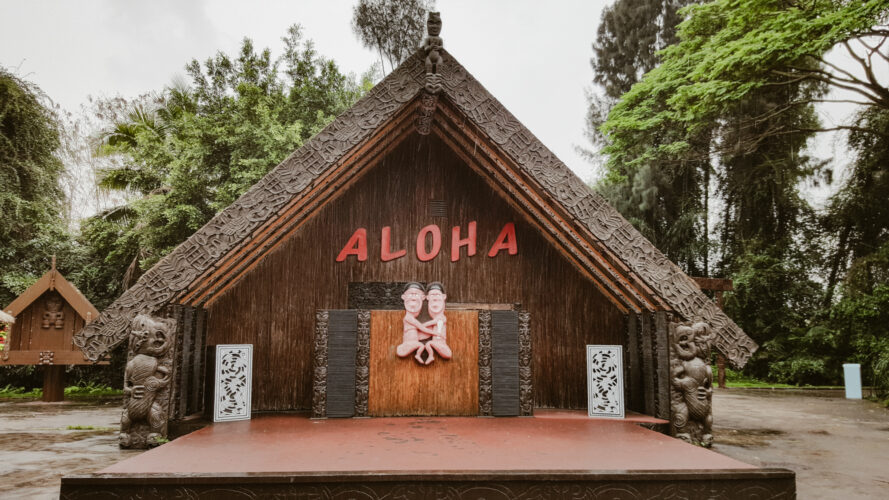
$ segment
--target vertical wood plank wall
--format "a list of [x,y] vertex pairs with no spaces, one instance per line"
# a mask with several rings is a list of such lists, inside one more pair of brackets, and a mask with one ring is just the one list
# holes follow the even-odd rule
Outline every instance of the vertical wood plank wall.
[[[530,223],[434,136],[414,136],[393,150],[386,159],[277,248],[261,264],[209,308],[207,344],[254,343],[254,374],[253,401],[255,410],[311,409],[312,391],[312,341],[315,309],[347,309],[348,282],[371,281],[443,281],[450,302],[475,303],[518,303],[530,313],[533,348],[533,382],[535,403],[537,407],[586,408],[585,344],[625,344],[625,322],[621,313],[544,239]],[[438,224],[443,235],[440,255],[428,262],[419,262],[415,252],[417,233],[427,224]],[[459,262],[450,262],[451,227],[459,225],[464,239],[469,221],[477,221],[477,254],[468,258],[464,247]],[[353,256],[338,264],[334,259],[359,226],[368,230],[368,261],[357,263]],[[490,258],[486,254],[506,222],[515,222],[519,255]],[[407,256],[387,262],[380,262],[380,236],[383,225],[392,227],[392,250],[407,249]],[[428,206],[431,200],[443,201],[447,216],[430,216]]]

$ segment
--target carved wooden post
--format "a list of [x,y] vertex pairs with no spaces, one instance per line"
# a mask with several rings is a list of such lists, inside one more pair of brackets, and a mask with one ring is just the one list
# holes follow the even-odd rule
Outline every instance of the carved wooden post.
[[712,445],[712,370],[710,366],[710,353],[712,338],[710,326],[703,322],[689,323],[682,324],[670,323],[670,334],[671,435],[696,445],[707,447]]
[[162,443],[167,437],[167,426],[169,422],[171,386],[175,376],[173,362],[176,339],[176,320],[139,314],[132,321],[130,325],[128,356],[124,379],[124,407],[122,416],[119,445],[123,448],[148,448]]

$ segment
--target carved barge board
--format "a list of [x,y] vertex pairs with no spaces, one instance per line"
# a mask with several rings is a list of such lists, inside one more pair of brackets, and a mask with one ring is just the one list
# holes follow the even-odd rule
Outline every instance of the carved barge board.
[[329,310],[327,354],[328,358],[327,381],[327,417],[351,417],[355,415],[356,392],[356,374],[358,315],[358,310]]

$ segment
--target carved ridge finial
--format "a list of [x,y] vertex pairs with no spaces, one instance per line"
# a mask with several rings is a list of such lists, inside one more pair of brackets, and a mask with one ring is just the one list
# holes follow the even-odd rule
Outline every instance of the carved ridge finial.
[[425,63],[426,71],[426,80],[425,89],[432,94],[437,94],[441,89],[441,84],[439,72],[439,67],[443,62],[441,54],[443,47],[443,40],[440,36],[442,24],[440,13],[429,11],[427,21],[427,36],[422,47],[426,55]]

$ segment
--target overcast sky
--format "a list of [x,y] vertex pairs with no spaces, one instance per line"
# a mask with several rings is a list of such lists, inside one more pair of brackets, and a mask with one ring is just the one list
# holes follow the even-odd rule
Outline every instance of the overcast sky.
[[[320,54],[333,59],[345,72],[364,73],[377,59],[376,53],[362,47],[350,30],[352,0],[320,1],[218,1],[162,0],[140,1],[87,0],[70,1],[0,0],[0,64],[40,86],[51,99],[70,111],[76,111],[88,96],[131,96],[165,87],[177,75],[184,75],[184,65],[194,57],[202,61],[219,50],[234,54],[244,37],[250,37],[258,48],[269,47],[277,57],[282,52],[281,38],[290,24],[300,23]],[[591,46],[605,0],[540,2],[536,0],[486,1],[438,0],[437,6],[442,16],[444,46],[499,100],[581,178],[588,180],[594,176],[592,167],[575,153],[574,145],[585,145],[583,132],[586,103],[584,92],[593,79],[590,67]]]

